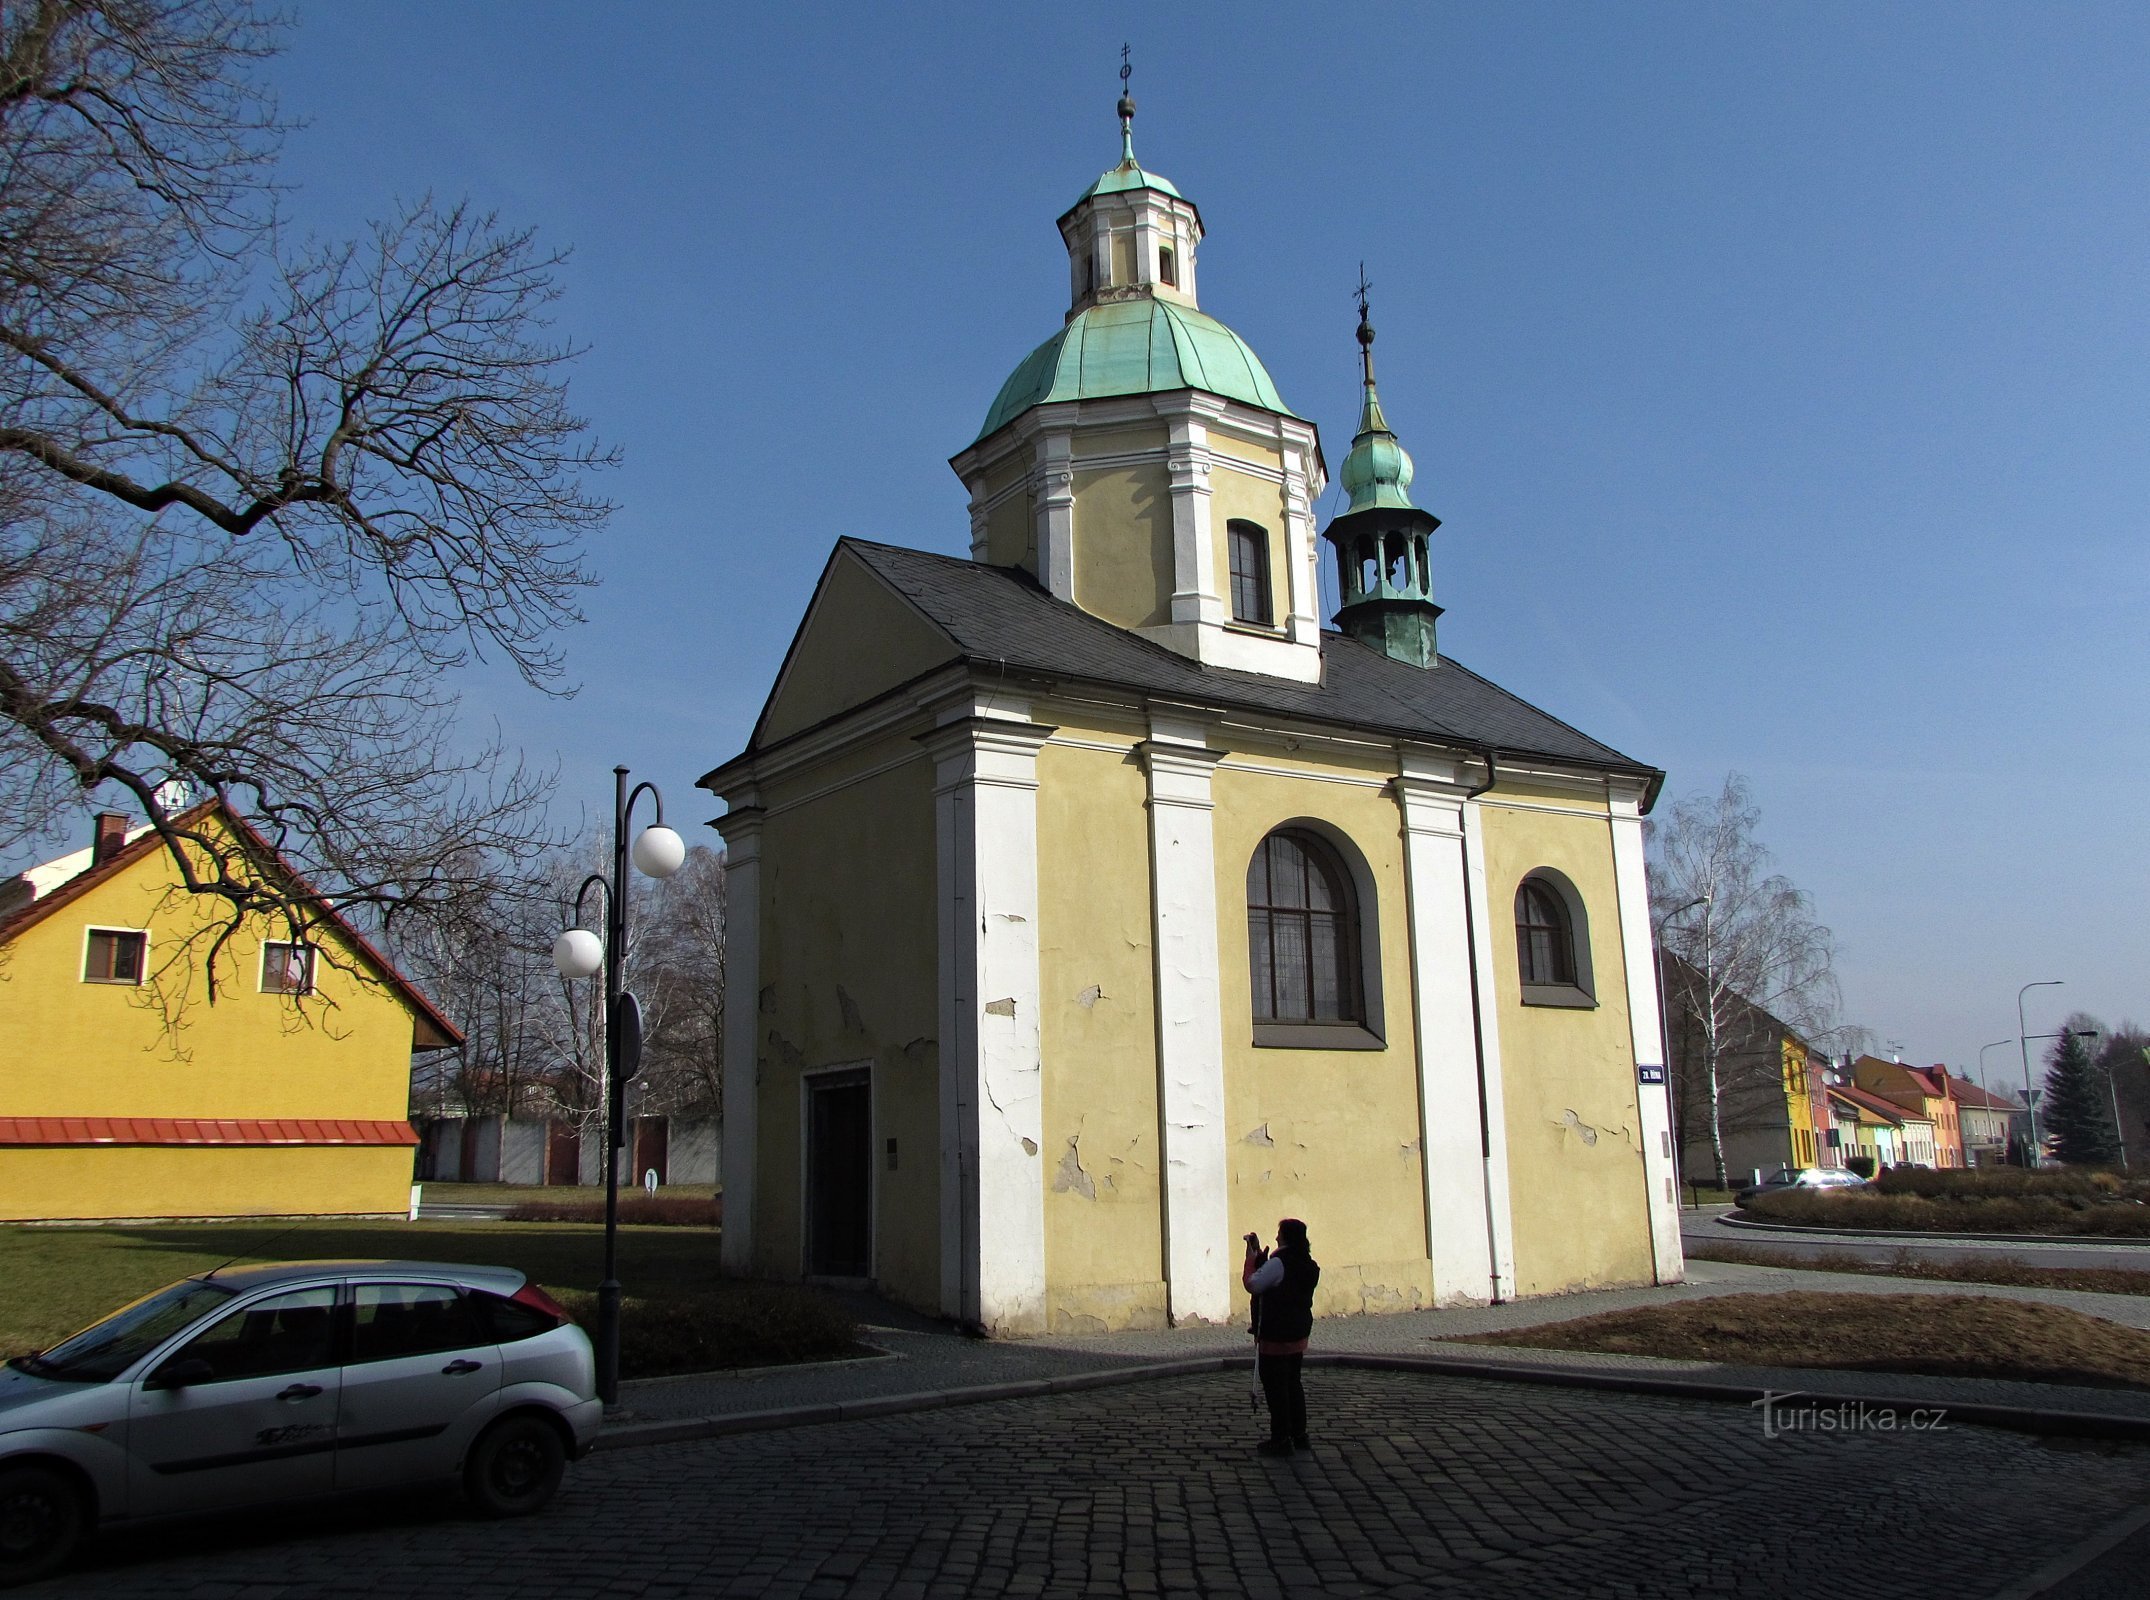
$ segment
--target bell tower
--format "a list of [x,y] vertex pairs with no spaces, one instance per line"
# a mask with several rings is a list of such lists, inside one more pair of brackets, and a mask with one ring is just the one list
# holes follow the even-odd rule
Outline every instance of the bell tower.
[[1369,317],[1368,288],[1361,270],[1357,338],[1361,347],[1364,395],[1358,431],[1340,471],[1340,482],[1350,496],[1349,505],[1322,532],[1336,552],[1341,603],[1334,619],[1341,631],[1392,658],[1423,668],[1437,664],[1436,621],[1442,610],[1432,599],[1429,544],[1440,520],[1415,505],[1408,494],[1415,468],[1386,422],[1376,388],[1373,357],[1374,330]]

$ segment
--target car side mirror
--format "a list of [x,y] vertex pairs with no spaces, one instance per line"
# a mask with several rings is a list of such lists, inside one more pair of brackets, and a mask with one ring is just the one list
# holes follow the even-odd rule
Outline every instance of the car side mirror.
[[154,1389],[177,1389],[209,1381],[215,1376],[213,1368],[207,1360],[197,1357],[178,1360],[168,1363],[151,1376],[144,1387]]

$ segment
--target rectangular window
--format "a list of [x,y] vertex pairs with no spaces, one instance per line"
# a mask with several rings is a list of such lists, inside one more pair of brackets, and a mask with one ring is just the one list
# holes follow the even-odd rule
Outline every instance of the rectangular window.
[[146,952],[146,933],[135,930],[91,929],[88,934],[84,982],[136,985],[142,981]]
[[1252,523],[1232,522],[1228,529],[1232,616],[1235,621],[1267,627],[1272,623],[1266,531]]
[[1161,283],[1166,286],[1177,287],[1176,259],[1174,249],[1170,246],[1161,246],[1159,253],[1159,276]]
[[300,943],[270,941],[264,944],[261,992],[303,995],[313,993],[315,949]]

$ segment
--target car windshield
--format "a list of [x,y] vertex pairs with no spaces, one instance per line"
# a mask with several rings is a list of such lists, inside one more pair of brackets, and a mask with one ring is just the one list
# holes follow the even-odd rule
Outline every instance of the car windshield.
[[192,1324],[204,1313],[230,1299],[236,1291],[219,1283],[188,1279],[144,1297],[41,1354],[17,1358],[9,1364],[39,1377],[72,1382],[106,1382],[116,1377],[166,1338]]

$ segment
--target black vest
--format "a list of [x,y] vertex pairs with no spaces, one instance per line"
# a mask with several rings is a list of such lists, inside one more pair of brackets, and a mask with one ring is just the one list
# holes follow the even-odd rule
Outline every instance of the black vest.
[[1310,1337],[1312,1321],[1312,1301],[1321,1269],[1306,1251],[1280,1251],[1272,1258],[1284,1265],[1282,1282],[1255,1297],[1253,1327],[1256,1338],[1267,1341],[1292,1342]]

